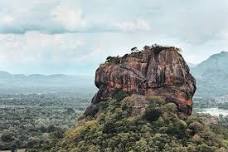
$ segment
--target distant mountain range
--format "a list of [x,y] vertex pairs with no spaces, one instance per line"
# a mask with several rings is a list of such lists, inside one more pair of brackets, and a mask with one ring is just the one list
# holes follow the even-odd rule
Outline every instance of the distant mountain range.
[[224,51],[217,54],[215,54],[211,56],[206,60],[199,64],[193,67],[190,66],[191,68],[192,73],[195,77],[197,81],[197,87],[198,87],[197,91],[197,95],[204,97],[210,97],[219,96],[228,95],[228,52],[224,52]]
[[[21,74],[12,74],[4,71],[0,71],[0,93],[21,93],[54,92],[69,91],[71,88],[71,91],[83,92],[88,91],[92,92],[96,89],[94,85],[94,77],[90,76],[67,75],[61,74],[46,75],[36,74],[27,75]],[[223,96],[228,95],[228,52],[223,51],[217,54],[211,55],[208,59],[197,65],[193,64],[189,64],[192,73],[197,81],[197,89],[196,96],[207,97]]]
[[0,71],[0,94],[2,93],[6,94],[7,93],[11,94],[12,93],[38,93],[38,92],[42,93],[71,91],[74,92],[81,92],[85,90],[89,91],[90,88],[90,90],[95,89],[94,85],[94,81],[92,77],[88,76],[69,75],[59,74],[48,75],[34,74],[29,75],[19,74],[12,74],[4,71]]

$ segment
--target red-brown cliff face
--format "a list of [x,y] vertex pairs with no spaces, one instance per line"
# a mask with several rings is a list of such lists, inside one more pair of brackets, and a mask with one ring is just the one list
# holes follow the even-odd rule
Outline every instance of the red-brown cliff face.
[[162,47],[157,45],[151,47],[145,46],[143,51],[132,52],[131,54],[127,54],[122,57],[108,57],[106,62],[99,67],[96,71],[95,83],[99,90],[92,100],[91,106],[87,108],[86,112],[91,111],[95,108],[96,104],[110,97],[112,97],[115,92],[119,90],[123,91],[129,94],[138,94],[146,96],[160,96],[166,100],[166,102],[173,102],[177,104],[179,111],[184,113],[190,115],[192,111],[192,98],[195,92],[196,88],[196,84],[195,80],[191,74],[189,68],[179,52],[181,51],[177,48],[171,47]]

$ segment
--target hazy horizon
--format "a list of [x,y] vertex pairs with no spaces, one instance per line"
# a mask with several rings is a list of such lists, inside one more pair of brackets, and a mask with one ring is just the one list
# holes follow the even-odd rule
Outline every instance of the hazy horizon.
[[[6,69],[5,70],[1,69],[0,68],[0,72],[6,72],[13,75],[19,75],[21,74],[26,76],[30,76],[35,74],[48,76],[53,75],[61,75],[76,76],[80,76],[93,77],[96,69],[95,67],[94,69],[87,73],[77,73],[71,72],[73,73],[64,73],[60,71],[59,73],[50,73],[46,72],[45,74],[45,72],[41,73],[43,72],[37,73],[36,72],[30,73],[29,72],[23,73],[15,73],[14,71],[10,71]],[[187,62],[188,65],[191,66],[195,67],[196,66],[201,63],[205,61],[211,57],[211,55],[210,55],[204,60],[203,60],[199,63],[195,63]],[[217,52],[219,53],[224,52],[224,51],[220,51],[222,52]],[[226,52],[228,53],[228,51],[225,51]],[[101,61],[100,65],[102,63]],[[130,49],[129,52],[130,54]],[[99,66],[98,64],[97,67]],[[217,54],[216,52],[215,54]],[[214,55],[213,53],[212,55]],[[104,59],[105,61],[105,58]]]

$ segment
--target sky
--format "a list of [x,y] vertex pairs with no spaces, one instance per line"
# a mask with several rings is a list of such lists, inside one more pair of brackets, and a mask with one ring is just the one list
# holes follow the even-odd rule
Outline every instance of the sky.
[[50,74],[60,73],[82,75],[93,75],[97,67],[104,62],[107,56],[114,56],[129,53],[131,48],[136,47],[141,48],[146,45],[159,44],[179,47],[183,50],[182,53],[187,62],[196,64],[201,62],[206,59],[211,55],[223,51],[228,51],[228,22],[227,18],[228,12],[228,0],[191,0],[186,1],[180,0],[115,0],[111,1],[105,0],[92,0],[88,1],[84,0],[0,0],[0,70],[15,73],[20,73],[29,74],[33,73]]

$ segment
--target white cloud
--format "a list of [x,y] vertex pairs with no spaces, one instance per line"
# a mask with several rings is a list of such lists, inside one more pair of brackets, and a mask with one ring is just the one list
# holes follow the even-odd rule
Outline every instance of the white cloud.
[[7,24],[8,25],[13,23],[14,19],[12,16],[6,15],[7,16],[3,16],[1,21],[3,24]]
[[63,25],[66,30],[73,31],[78,29],[85,25],[85,21],[82,15],[82,11],[79,9],[73,8],[62,6],[61,5],[57,7],[51,14],[55,21],[56,21],[60,24]]
[[37,32],[30,32],[23,35],[18,35],[10,34],[6,35],[2,34],[0,36],[0,45],[1,43],[0,49],[1,59],[0,63],[3,65],[27,64],[37,64],[50,63],[55,64],[69,62],[80,56],[84,55],[80,50],[84,44],[83,40],[77,37],[70,35],[57,35],[59,34],[53,35],[45,34]]
[[127,32],[143,31],[147,31],[151,30],[151,27],[149,23],[145,20],[141,19],[137,19],[137,20],[130,21],[126,21],[118,23],[115,24],[116,27],[122,31]]

